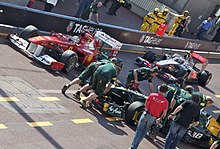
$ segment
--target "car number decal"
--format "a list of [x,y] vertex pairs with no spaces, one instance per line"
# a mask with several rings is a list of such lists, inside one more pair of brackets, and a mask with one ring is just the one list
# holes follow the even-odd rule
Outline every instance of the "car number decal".
[[198,139],[202,138],[203,134],[198,132],[194,132],[190,130],[188,130],[187,133],[190,137],[197,139]]

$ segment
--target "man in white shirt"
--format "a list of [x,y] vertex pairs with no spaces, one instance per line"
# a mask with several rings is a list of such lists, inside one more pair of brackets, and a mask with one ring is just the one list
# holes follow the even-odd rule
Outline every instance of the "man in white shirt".
[[45,6],[44,11],[51,12],[51,11],[53,8],[54,7],[55,7],[58,1],[59,0],[46,0],[46,2]]

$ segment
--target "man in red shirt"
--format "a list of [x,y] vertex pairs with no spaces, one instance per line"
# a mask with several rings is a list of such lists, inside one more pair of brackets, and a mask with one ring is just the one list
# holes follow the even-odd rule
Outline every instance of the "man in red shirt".
[[162,85],[158,87],[158,93],[151,93],[148,97],[145,104],[145,110],[141,116],[141,117],[138,124],[130,149],[137,149],[138,146],[147,133],[155,122],[159,122],[166,116],[168,108],[168,102],[164,96],[168,89],[167,85],[163,84]]

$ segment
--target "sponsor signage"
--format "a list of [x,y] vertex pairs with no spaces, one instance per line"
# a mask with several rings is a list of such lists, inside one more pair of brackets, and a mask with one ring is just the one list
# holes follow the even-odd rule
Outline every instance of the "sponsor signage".
[[[25,27],[28,25],[32,25],[36,26],[40,30],[45,31],[49,31],[60,32],[65,34],[74,35],[83,33],[84,31],[88,31],[94,33],[98,31],[102,31],[106,33],[111,37],[114,38],[120,42],[129,44],[147,46],[157,47],[164,48],[169,48],[181,50],[191,50],[213,52],[220,52],[220,43],[209,42],[207,41],[196,40],[180,38],[159,36],[151,33],[146,33],[135,30],[117,26],[102,23],[98,24],[90,22],[85,21],[81,19],[59,14],[45,12],[43,11],[15,5],[2,2],[0,2],[0,10],[3,10],[3,13],[0,13],[0,23],[10,25],[21,27]],[[121,46],[116,44],[117,46]]]

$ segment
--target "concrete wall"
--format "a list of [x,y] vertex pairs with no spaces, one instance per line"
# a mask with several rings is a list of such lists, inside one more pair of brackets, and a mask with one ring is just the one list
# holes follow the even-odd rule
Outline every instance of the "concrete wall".
[[10,3],[23,6],[26,6],[29,1],[30,0],[0,0],[2,2]]

